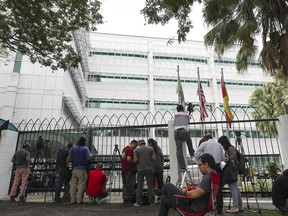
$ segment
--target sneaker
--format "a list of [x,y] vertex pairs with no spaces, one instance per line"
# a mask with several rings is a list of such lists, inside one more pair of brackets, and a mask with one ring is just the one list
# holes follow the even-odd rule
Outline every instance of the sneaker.
[[59,198],[54,198],[56,199],[52,202],[55,204],[61,203],[61,199]]
[[238,207],[235,207],[231,208],[225,211],[228,213],[239,213],[239,211]]
[[222,210],[223,209],[219,209],[218,211],[217,209],[217,215],[223,215]]
[[10,198],[10,202],[16,202],[15,197],[16,196],[11,196]]
[[142,206],[136,203],[134,203],[133,206],[136,207],[140,207]]
[[94,200],[97,204],[102,205],[103,204],[100,199],[99,197],[96,197]]
[[94,202],[93,197],[89,197],[88,204],[94,204]]
[[243,213],[244,211],[243,207],[238,207],[239,211],[239,212]]
[[163,194],[162,190],[158,189],[152,189],[152,192],[154,195],[159,197],[163,195]]
[[25,203],[25,199],[24,196],[19,196],[19,201],[17,202],[24,204]]

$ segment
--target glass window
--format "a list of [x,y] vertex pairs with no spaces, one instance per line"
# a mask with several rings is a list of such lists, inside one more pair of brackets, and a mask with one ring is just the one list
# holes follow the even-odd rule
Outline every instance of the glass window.
[[20,72],[22,61],[23,55],[19,52],[17,52],[16,55],[14,65],[13,72],[21,73]]

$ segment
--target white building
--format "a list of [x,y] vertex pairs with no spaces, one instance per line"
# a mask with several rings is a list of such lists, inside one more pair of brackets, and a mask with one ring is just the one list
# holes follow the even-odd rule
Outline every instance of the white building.
[[240,73],[236,72],[235,58],[237,51],[237,47],[231,49],[220,59],[200,41],[189,41],[179,44],[175,41],[169,45],[166,38],[158,38],[97,33],[90,33],[90,39],[82,33],[77,33],[76,47],[84,58],[84,63],[77,69],[67,72],[59,70],[54,72],[50,69],[37,64],[31,64],[28,58],[18,53],[9,57],[10,61],[0,61],[0,117],[17,125],[24,119],[28,121],[59,119],[73,116],[78,122],[83,116],[87,116],[88,120],[92,121],[96,116],[108,116],[144,112],[150,111],[152,113],[168,111],[174,112],[178,99],[176,92],[177,80],[177,66],[179,66],[179,72],[186,102],[191,102],[197,106],[199,99],[197,92],[197,68],[199,68],[201,82],[205,93],[208,110],[213,110],[217,107],[222,107],[222,97],[220,85],[221,68],[223,68],[225,81],[229,96],[231,108],[241,107],[246,108],[251,94],[256,88],[272,80],[272,78],[265,75],[262,69],[258,66],[256,61],[250,62],[246,72]]

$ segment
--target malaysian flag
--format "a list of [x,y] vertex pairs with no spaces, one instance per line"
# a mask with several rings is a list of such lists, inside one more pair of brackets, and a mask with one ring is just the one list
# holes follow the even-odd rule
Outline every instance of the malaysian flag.
[[208,117],[208,114],[206,110],[205,103],[206,105],[206,100],[205,96],[201,83],[199,83],[199,87],[198,88],[197,93],[199,97],[200,114],[200,120],[203,121]]

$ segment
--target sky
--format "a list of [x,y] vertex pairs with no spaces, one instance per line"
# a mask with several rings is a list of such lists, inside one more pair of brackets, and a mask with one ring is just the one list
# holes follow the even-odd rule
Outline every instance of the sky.
[[[160,25],[145,25],[144,16],[140,14],[140,10],[145,6],[145,0],[101,0],[102,4],[102,10],[101,12],[104,17],[104,24],[97,26],[97,32],[130,35],[145,36],[167,38],[177,38],[177,22],[174,20],[170,22],[164,26]],[[204,41],[203,37],[207,31],[207,29],[203,23],[201,7],[198,3],[195,3],[191,16],[194,28],[193,28],[186,39],[191,40]]]

